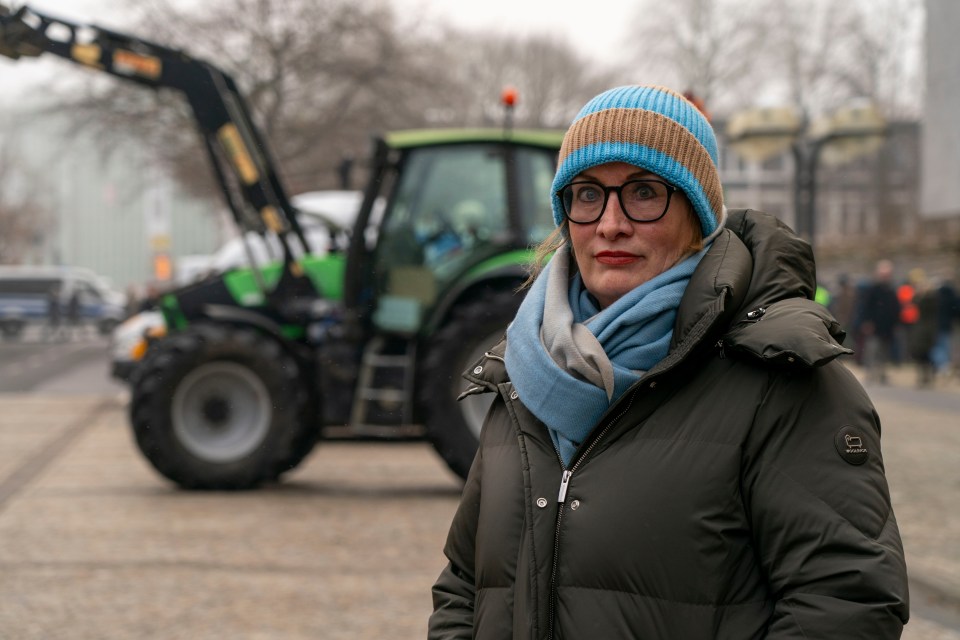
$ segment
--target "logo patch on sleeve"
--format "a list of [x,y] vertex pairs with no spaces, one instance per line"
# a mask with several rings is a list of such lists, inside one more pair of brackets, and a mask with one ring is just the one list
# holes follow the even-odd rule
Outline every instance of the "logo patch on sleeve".
[[844,426],[837,434],[835,438],[835,446],[841,458],[848,463],[854,465],[861,465],[867,461],[869,454],[862,431],[852,426]]

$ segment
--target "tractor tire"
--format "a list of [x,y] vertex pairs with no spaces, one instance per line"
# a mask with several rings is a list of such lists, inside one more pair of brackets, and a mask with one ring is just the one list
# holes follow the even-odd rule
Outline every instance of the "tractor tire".
[[430,342],[420,370],[418,390],[419,409],[424,419],[426,435],[438,453],[452,471],[463,479],[467,476],[479,443],[480,431],[487,412],[494,399],[493,394],[481,394],[469,396],[458,402],[457,397],[470,385],[461,377],[464,371],[500,340],[516,313],[523,296],[508,290],[490,292],[455,309],[449,321],[438,331]]
[[315,445],[319,433],[315,397],[297,361],[288,354],[276,340],[249,329],[209,324],[194,326],[163,339],[151,346],[132,383],[131,423],[138,448],[157,471],[183,488],[205,490],[245,490],[277,478],[299,464]]

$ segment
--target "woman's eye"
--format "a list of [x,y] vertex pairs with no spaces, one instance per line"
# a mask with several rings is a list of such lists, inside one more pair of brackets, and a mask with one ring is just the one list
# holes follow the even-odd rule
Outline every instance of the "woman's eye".
[[584,203],[594,203],[601,199],[602,199],[601,190],[595,187],[586,186],[581,187],[577,193],[577,200]]
[[640,183],[634,183],[629,185],[629,189],[627,190],[627,194],[630,199],[637,200],[643,200],[653,198],[657,196],[657,192],[652,185]]

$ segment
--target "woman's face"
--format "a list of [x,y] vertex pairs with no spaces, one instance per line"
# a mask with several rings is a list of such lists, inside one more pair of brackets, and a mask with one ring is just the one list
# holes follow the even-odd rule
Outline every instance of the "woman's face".
[[[611,192],[602,216],[598,221],[588,224],[568,223],[570,242],[585,286],[604,309],[628,292],[670,268],[689,252],[692,243],[699,239],[699,225],[687,200],[680,191],[673,194],[666,215],[653,222],[635,222],[626,217],[615,192]],[[618,186],[629,180],[661,178],[643,169],[623,162],[613,162],[589,168],[578,175],[574,181],[593,181],[605,186]]]

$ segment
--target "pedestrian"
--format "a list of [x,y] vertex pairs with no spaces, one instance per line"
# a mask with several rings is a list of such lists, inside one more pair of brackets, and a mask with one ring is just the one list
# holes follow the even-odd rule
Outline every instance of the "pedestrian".
[[74,289],[71,293],[68,299],[66,317],[69,330],[70,339],[77,337],[82,328],[81,325],[81,305],[80,294],[78,290]]
[[939,294],[927,277],[923,269],[915,268],[910,271],[908,275],[912,291],[911,303],[915,310],[914,321],[907,326],[906,342],[909,355],[916,368],[917,374],[917,387],[928,387],[933,384],[935,371],[932,353],[937,339],[939,315]]
[[661,87],[631,86],[605,91],[586,104],[565,134],[553,187],[553,211],[557,229],[537,253],[554,257],[533,272],[535,279],[504,339],[465,373],[472,384],[466,392],[495,394],[444,550],[449,562],[433,587],[434,611],[429,622],[429,638],[624,638],[704,640],[784,637],[898,639],[907,616],[907,581],[902,548],[884,475],[876,413],[858,381],[836,357],[844,352],[837,323],[813,298],[816,282],[812,248],[773,216],[750,210],[726,211],[717,170],[717,146],[711,124],[682,95]]
[[854,325],[857,301],[856,296],[856,291],[847,274],[842,274],[837,278],[836,293],[832,296],[828,307],[831,312],[843,329],[849,333]]
[[61,328],[62,310],[60,297],[61,293],[59,286],[53,285],[48,292],[47,299],[47,324],[46,339],[52,341],[61,338]]
[[854,300],[853,311],[847,338],[843,343],[854,350],[853,359],[856,364],[862,367],[866,366],[867,360],[865,356],[867,339],[864,329],[866,300],[868,291],[873,284],[873,274],[869,276],[859,277],[854,284]]
[[894,356],[894,343],[901,314],[901,301],[892,285],[893,271],[893,264],[890,260],[885,259],[878,261],[875,268],[874,279],[864,293],[861,314],[860,328],[865,340],[863,362],[867,372],[867,379],[872,382],[886,384],[888,380],[887,368]]
[[825,285],[817,284],[815,291],[814,300],[818,303],[829,308],[832,300],[832,293]]
[[952,282],[948,279],[944,279],[940,284],[937,290],[939,296],[938,307],[937,337],[931,356],[937,375],[944,378],[948,377],[952,372],[952,345],[954,325],[960,321],[960,298],[957,294]]
[[900,304],[899,322],[894,331],[894,339],[892,347],[891,362],[898,365],[905,360],[909,360],[907,337],[911,332],[911,326],[918,320],[919,312],[914,300],[914,287],[908,276],[895,290]]

